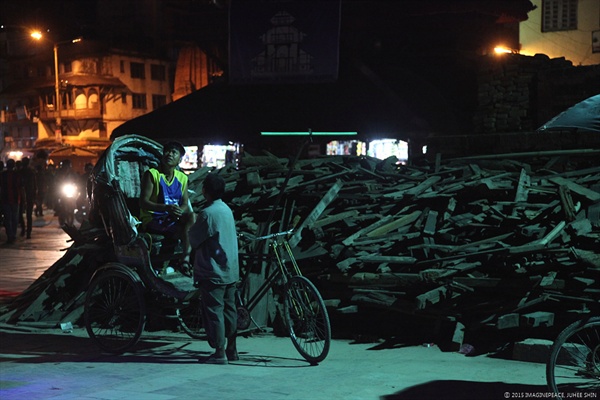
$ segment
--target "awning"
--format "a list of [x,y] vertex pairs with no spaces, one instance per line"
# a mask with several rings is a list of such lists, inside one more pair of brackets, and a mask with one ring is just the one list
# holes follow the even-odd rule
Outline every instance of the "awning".
[[65,146],[50,152],[48,159],[52,161],[56,166],[62,161],[67,159],[71,161],[73,170],[78,173],[82,173],[85,168],[85,164],[89,163],[94,164],[98,161],[99,157],[98,153],[74,146]]
[[554,117],[538,129],[539,132],[550,131],[567,131],[590,132],[600,132],[600,94],[598,94],[578,103]]
[[[60,75],[61,80],[65,80],[67,85],[82,87],[93,86],[116,87],[121,87],[125,88],[126,86],[119,78],[111,77],[105,77],[94,75]],[[22,81],[8,86],[0,93],[5,96],[19,95],[25,92],[30,92],[45,88],[54,88],[55,84],[54,79],[48,78],[33,78],[26,81]]]

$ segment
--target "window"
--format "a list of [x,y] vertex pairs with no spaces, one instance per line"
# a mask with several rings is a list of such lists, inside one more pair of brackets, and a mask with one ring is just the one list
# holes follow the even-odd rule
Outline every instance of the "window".
[[127,94],[126,92],[122,92],[121,96],[122,98],[122,104],[127,104]]
[[166,96],[164,95],[152,95],[152,106],[153,110],[154,110],[166,104]]
[[166,79],[166,71],[165,66],[161,65],[152,64],[151,67],[151,79],[154,80],[161,81],[165,81]]
[[125,73],[125,62],[122,60],[120,60],[120,73]]
[[570,30],[577,30],[577,8],[578,0],[544,0],[542,4],[542,32],[546,32]]
[[44,102],[46,106],[46,109],[50,110],[54,110],[55,106],[54,108],[55,101],[54,100],[55,98],[53,94],[46,94],[44,97]]
[[146,101],[146,94],[145,94],[136,93],[132,94],[132,107],[135,109],[145,109],[147,108]]
[[130,64],[131,74],[131,78],[134,78],[145,79],[145,73],[144,64],[140,63],[132,62]]

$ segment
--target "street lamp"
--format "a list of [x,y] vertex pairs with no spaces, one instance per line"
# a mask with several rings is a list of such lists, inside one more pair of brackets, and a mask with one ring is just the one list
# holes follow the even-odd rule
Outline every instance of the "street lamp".
[[60,89],[59,80],[58,55],[58,46],[62,44],[71,43],[76,43],[81,41],[81,38],[77,38],[72,40],[61,42],[55,42],[53,46],[54,61],[55,83],[55,102],[56,122],[55,139],[58,143],[62,143],[62,130],[61,107]]
[[[68,41],[56,42],[53,45],[54,65],[55,85],[55,119],[56,123],[55,134],[55,139],[58,143],[62,143],[62,128],[61,109],[60,86],[59,76],[58,59],[58,46],[64,44],[81,42],[82,38],[76,38]],[[43,34],[40,31],[36,30],[30,33],[31,37],[39,41],[43,38]]]

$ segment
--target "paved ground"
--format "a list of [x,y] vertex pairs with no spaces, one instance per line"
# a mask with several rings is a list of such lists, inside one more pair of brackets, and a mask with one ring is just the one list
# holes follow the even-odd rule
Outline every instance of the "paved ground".
[[[0,328],[0,400],[71,399],[185,400],[194,398],[213,399],[305,399],[309,400],[358,399],[491,399],[549,397],[545,384],[544,365],[510,360],[489,355],[470,357],[454,352],[442,352],[437,346],[425,347],[419,343],[408,344],[375,340],[368,343],[337,339],[333,341],[329,356],[319,366],[311,366],[298,355],[289,339],[263,334],[239,339],[240,361],[226,366],[206,365],[199,362],[210,350],[207,343],[168,331],[146,332],[134,352],[118,356],[101,354],[81,327],[67,332],[57,329],[43,330],[3,324]],[[37,219],[31,240],[19,238],[15,245],[5,245],[4,231],[0,235],[0,293],[5,301],[26,288],[63,254],[60,250],[68,247],[68,236],[59,228],[55,218],[48,216]]]

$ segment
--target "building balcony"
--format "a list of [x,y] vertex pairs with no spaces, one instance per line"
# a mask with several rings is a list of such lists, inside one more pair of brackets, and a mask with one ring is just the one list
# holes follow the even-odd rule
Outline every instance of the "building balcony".
[[[61,119],[66,120],[73,119],[71,120],[82,119],[97,119],[102,118],[102,113],[99,107],[96,109],[69,109],[60,111],[60,115]],[[40,113],[39,118],[43,120],[52,119],[56,119],[57,115],[57,112],[53,110],[41,110]]]

